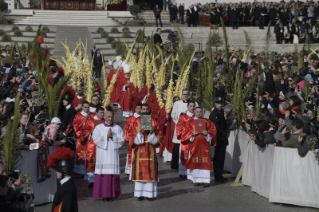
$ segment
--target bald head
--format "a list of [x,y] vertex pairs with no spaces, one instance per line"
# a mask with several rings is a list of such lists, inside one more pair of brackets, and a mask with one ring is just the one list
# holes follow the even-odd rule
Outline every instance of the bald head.
[[114,115],[113,112],[107,111],[106,111],[104,116],[105,120],[106,123],[109,124],[113,124]]

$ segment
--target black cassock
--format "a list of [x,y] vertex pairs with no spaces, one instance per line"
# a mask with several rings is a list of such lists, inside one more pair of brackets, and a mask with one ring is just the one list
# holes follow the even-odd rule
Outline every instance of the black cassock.
[[73,180],[72,177],[69,180],[60,186],[54,196],[52,207],[52,212],[59,211],[58,208],[61,207],[61,212],[78,212],[77,195],[77,193],[75,185]]

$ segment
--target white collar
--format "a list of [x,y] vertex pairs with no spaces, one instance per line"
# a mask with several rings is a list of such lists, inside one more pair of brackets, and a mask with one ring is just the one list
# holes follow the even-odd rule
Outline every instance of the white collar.
[[66,109],[69,109],[71,106],[71,104],[70,104],[66,106]]
[[77,95],[78,100],[79,99],[82,99],[84,97],[82,96]]
[[72,177],[68,176],[64,178],[60,181],[61,185],[67,182],[67,181]]
[[90,114],[90,111],[87,113],[82,110],[81,113],[82,115],[86,116]]
[[95,119],[93,120],[102,120],[100,119],[95,115],[93,118]]
[[136,113],[134,113],[134,117],[136,118],[140,117],[140,115]]
[[196,115],[194,119],[204,119],[202,118],[197,118]]
[[188,111],[185,113],[189,116],[193,116],[195,114]]

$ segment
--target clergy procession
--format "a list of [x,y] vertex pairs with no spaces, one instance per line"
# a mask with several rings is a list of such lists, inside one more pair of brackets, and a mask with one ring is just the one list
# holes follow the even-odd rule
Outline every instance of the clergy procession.
[[[184,70],[175,80],[173,74],[177,75],[178,54],[171,54],[168,58],[164,57],[162,50],[151,44],[147,44],[138,52],[139,58],[132,54],[133,44],[125,56],[119,56],[108,62],[110,70],[107,76],[104,68],[102,72],[102,80],[95,80],[94,72],[85,70],[86,63],[76,62],[78,68],[84,67],[84,74],[78,71],[73,73],[71,85],[64,90],[62,103],[65,108],[62,121],[57,117],[53,118],[54,122],[66,126],[64,134],[75,138],[76,143],[54,141],[56,146],[64,146],[55,151],[61,151],[67,148],[75,152],[73,177],[82,178],[88,182],[88,188],[93,188],[92,198],[102,199],[106,203],[122,197],[120,176],[121,170],[119,149],[127,148],[126,160],[124,172],[129,180],[134,182],[134,196],[139,201],[146,199],[150,201],[155,200],[158,194],[157,183],[160,179],[158,172],[158,160],[162,160],[169,167],[177,172],[176,178],[187,179],[196,186],[210,187],[210,174],[214,165],[216,182],[224,182],[229,179],[223,177],[223,161],[225,157],[225,148],[221,148],[215,153],[219,158],[215,159],[218,163],[212,164],[211,146],[219,146],[218,134],[223,135],[228,139],[227,129],[222,128],[221,123],[226,123],[225,115],[204,118],[205,110],[195,101],[191,99],[188,83],[193,57],[186,57],[182,61]],[[68,202],[67,194],[62,194],[58,201],[56,197],[51,210],[61,209],[61,211],[77,211],[77,208],[65,209],[72,206],[74,201]],[[123,128],[115,123],[120,122],[114,119],[114,111],[121,111],[123,117],[126,121]],[[215,110],[223,113],[221,105],[224,100],[220,97],[215,97]],[[71,70],[69,62],[62,65],[65,70]],[[66,175],[62,174],[61,184]],[[92,57],[98,56],[99,53],[94,53]],[[101,97],[104,92],[104,101]],[[55,168],[59,173],[59,168]]]
[[[178,37],[176,43],[158,42],[151,39],[137,42],[138,36],[127,43],[123,43],[123,55],[105,57],[94,44],[91,53],[86,42],[78,41],[73,50],[67,41],[61,43],[65,54],[60,60],[54,57],[39,46],[44,39],[40,34],[41,25],[35,38],[28,47],[28,61],[20,68],[13,63],[15,57],[5,56],[5,64],[13,64],[1,72],[0,97],[0,104],[0,211],[28,211],[33,203],[40,211],[71,212],[105,209],[123,211],[128,208],[141,211],[161,209],[171,211],[211,210],[213,204],[217,211],[250,211],[253,206],[261,211],[292,211],[293,205],[317,207],[319,185],[315,179],[318,174],[319,144],[319,50],[304,46],[300,52],[282,55],[266,50],[256,55],[251,49],[230,51],[226,31],[223,24],[225,50],[214,48],[216,38],[212,34],[207,41],[205,51],[197,51],[183,45],[183,36]],[[245,185],[250,186],[251,190],[263,197],[252,195],[250,189],[235,187]],[[153,37],[161,37],[161,28]],[[292,205],[272,204],[268,202],[283,203]],[[268,25],[267,35],[271,31]]]

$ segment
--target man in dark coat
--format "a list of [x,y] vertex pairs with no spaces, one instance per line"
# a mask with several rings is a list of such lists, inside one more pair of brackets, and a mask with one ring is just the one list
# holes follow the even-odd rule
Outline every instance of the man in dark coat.
[[158,3],[155,8],[153,10],[155,16],[156,22],[156,27],[158,27],[158,21],[159,19],[160,26],[163,27],[162,25],[161,18],[161,11],[159,7],[158,8]]
[[101,71],[103,64],[102,59],[102,55],[100,54],[100,50],[98,49],[96,54],[96,58],[95,56],[93,64],[94,72],[95,76],[98,78],[102,77],[101,76]]
[[174,20],[174,5],[172,4],[170,4],[169,10],[170,18],[170,22],[173,22]]
[[196,27],[197,27],[199,20],[199,13],[198,6],[196,3],[194,7],[193,8],[193,12],[192,10],[193,14],[193,26]]
[[50,155],[48,163],[48,167],[50,167],[56,170],[57,178],[60,184],[60,186],[56,192],[53,199],[52,208],[52,212],[58,211],[65,212],[78,212],[77,193],[75,185],[72,177],[74,165],[74,158],[75,152],[67,148],[62,148],[57,149]]
[[276,35],[276,44],[280,44],[280,19],[278,19],[276,25],[275,23],[274,32]]
[[179,11],[178,12],[177,2],[174,6],[174,20],[178,23],[179,23],[178,16],[179,15],[177,15]]
[[235,28],[238,29],[238,17],[239,19],[238,14],[238,12],[236,7],[234,6],[232,10],[231,11],[231,16],[232,28],[235,29]]
[[[73,120],[76,114],[77,113],[75,109],[71,104],[73,100],[73,96],[70,94],[66,94],[63,99],[62,103],[66,110],[65,111],[63,115],[62,123],[63,125],[61,128],[63,132],[65,132],[66,135],[68,135],[67,132],[70,132],[73,126]],[[70,142],[66,142],[65,145],[66,146],[74,150],[75,148],[75,144]]]
[[179,13],[181,20],[181,24],[185,24],[184,19],[185,10],[184,9],[184,4],[181,4],[179,7]]
[[229,143],[228,144],[229,131],[227,123],[227,121],[225,118],[224,111],[222,108],[222,104],[223,100],[222,97],[216,97],[215,100],[215,107],[213,108],[209,117],[209,120],[213,122],[217,130],[217,142],[215,147],[215,151],[213,164],[214,168],[214,173],[215,181],[218,182],[224,182],[228,180],[227,178],[223,177],[222,172],[223,172],[225,156],[226,152],[226,147]]
[[191,6],[189,6],[189,9],[187,11],[186,16],[187,14],[187,19],[188,27],[190,27],[193,22],[193,11]]
[[268,15],[267,10],[267,8],[266,8],[264,3],[262,3],[262,7],[260,9],[259,24],[259,29],[264,29],[265,21],[266,16]]
[[161,36],[160,37],[161,32],[161,28],[158,28],[156,33],[155,33],[153,38],[154,42],[154,44],[156,44],[160,45],[161,48],[163,48],[163,42]]

